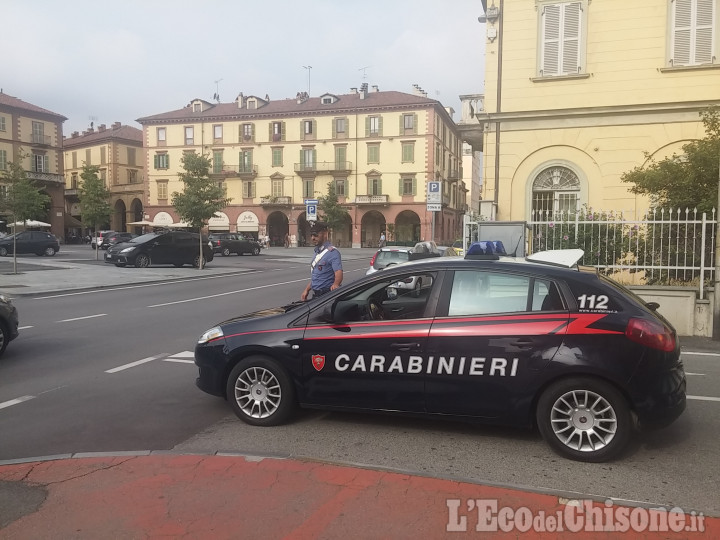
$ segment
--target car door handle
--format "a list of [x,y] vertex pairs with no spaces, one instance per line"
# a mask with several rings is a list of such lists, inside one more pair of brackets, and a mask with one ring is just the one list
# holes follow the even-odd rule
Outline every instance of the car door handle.
[[419,350],[421,346],[420,343],[414,342],[409,343],[394,343],[390,344],[390,348],[396,350],[404,351]]
[[511,342],[510,341],[510,345],[522,348],[528,348],[534,344],[534,341],[530,339],[518,339],[518,340]]

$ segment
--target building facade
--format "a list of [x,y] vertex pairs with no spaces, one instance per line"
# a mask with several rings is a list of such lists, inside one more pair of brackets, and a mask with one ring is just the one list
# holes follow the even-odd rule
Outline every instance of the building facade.
[[487,43],[484,104],[462,128],[465,140],[473,139],[484,150],[483,203],[487,217],[508,220],[528,220],[542,212],[575,211],[585,206],[640,217],[650,201],[629,192],[629,185],[621,181],[622,173],[680,152],[685,143],[705,136],[699,112],[709,105],[720,105],[720,0],[602,0],[532,0],[516,2],[494,0],[490,6],[483,0],[487,21],[485,30]]
[[62,149],[63,134],[62,125],[67,118],[61,115],[31,104],[0,91],[0,175],[9,168],[9,163],[21,161],[28,177],[33,180],[38,188],[51,198],[43,216],[37,216],[37,220],[51,224],[50,231],[58,237],[63,237],[65,217],[64,204],[63,156]]
[[[171,204],[172,193],[183,189],[178,177],[184,152],[196,152],[212,158],[212,177],[224,186],[232,203],[208,223],[211,231],[243,232],[253,236],[269,236],[272,244],[282,245],[286,234],[300,245],[309,242],[309,225],[305,211],[305,200],[326,196],[332,183],[340,203],[350,212],[344,225],[333,230],[333,241],[340,247],[376,246],[382,231],[387,231],[392,241],[409,242],[424,240],[450,241],[459,234],[466,205],[466,190],[462,177],[461,138],[449,112],[417,87],[414,94],[380,91],[365,84],[345,95],[326,94],[313,98],[302,92],[293,99],[275,100],[240,94],[233,103],[211,103],[197,98],[180,110],[140,118],[147,155],[146,187],[149,197],[145,210],[146,219],[163,226],[179,220]],[[442,182],[442,211],[428,212],[425,187],[429,181]]]
[[[116,122],[109,128],[104,124],[99,125],[96,130],[93,126],[81,133],[75,131],[63,143],[65,170],[65,189],[66,207],[73,220],[70,228],[77,234],[84,234],[85,230],[80,231],[82,218],[78,195],[78,191],[81,186],[83,165],[91,165],[99,167],[99,174],[111,194],[111,205],[113,213],[108,223],[101,227],[116,231],[135,232],[137,228],[127,223],[142,221],[144,216],[145,188],[145,172],[146,158],[143,143],[142,130]],[[92,227],[90,223],[85,229]]]

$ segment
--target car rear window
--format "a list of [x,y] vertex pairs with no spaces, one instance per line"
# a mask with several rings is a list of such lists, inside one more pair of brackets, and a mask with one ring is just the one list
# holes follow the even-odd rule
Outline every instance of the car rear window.
[[618,297],[623,295],[634,296],[629,291],[625,291],[617,284],[600,276],[599,280],[576,280],[571,278],[565,279],[568,284],[577,303],[578,311],[583,312],[610,313],[623,311],[621,303],[618,301]]

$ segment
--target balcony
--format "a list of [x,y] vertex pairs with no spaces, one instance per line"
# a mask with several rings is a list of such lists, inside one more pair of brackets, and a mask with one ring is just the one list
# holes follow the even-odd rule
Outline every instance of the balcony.
[[463,173],[463,171],[461,167],[458,169],[450,170],[448,174],[448,181],[454,182],[459,180],[462,179]]
[[260,204],[263,206],[289,206],[292,202],[292,198],[289,196],[266,196],[261,198]]
[[384,205],[388,204],[388,195],[359,195],[355,197],[355,204],[372,205]]
[[31,136],[31,146],[51,146],[51,137],[48,135],[33,133]]
[[48,183],[64,185],[65,183],[65,179],[64,175],[45,172],[31,171],[27,171],[27,177],[32,180]]
[[295,172],[300,175],[315,175],[319,173],[326,173],[330,174],[347,173],[351,172],[352,168],[352,162],[347,161],[331,162],[305,163],[295,163],[294,168]]
[[229,165],[223,165],[221,169],[213,169],[210,173],[211,178],[215,179],[232,177],[253,178],[257,177],[257,165],[241,165],[237,166]]
[[460,95],[461,105],[461,119],[457,126],[460,131],[462,140],[470,144],[474,151],[483,151],[483,142],[484,124],[487,120],[487,112],[484,108],[484,94]]

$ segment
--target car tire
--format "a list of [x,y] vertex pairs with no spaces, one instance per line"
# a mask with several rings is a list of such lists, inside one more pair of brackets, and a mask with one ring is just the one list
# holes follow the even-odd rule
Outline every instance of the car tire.
[[49,246],[45,248],[44,253],[45,256],[54,256],[56,253],[55,247]]
[[253,256],[257,256],[259,255],[261,250],[260,249],[259,247],[254,247],[252,253]]
[[137,268],[146,268],[150,266],[151,262],[149,256],[145,254],[140,254],[136,257],[134,265]]
[[222,249],[221,254],[223,256],[230,256],[231,254],[231,253],[230,249],[226,247]]
[[0,320],[0,355],[1,357],[6,348],[9,342],[9,332],[7,327],[4,321]]
[[272,426],[284,423],[290,416],[296,408],[294,386],[286,371],[275,361],[269,358],[261,356],[251,356],[240,361],[231,372],[227,382],[226,395],[236,415],[247,424],[258,426]]
[[115,263],[115,266],[118,267],[124,267],[127,265],[123,263]]
[[0,256],[5,257],[9,255],[9,252],[7,248],[8,247],[2,246],[0,248]]
[[[196,269],[200,267],[200,256],[196,255],[193,260],[193,265]],[[203,255],[202,260],[202,268],[206,267],[207,263],[207,261],[205,257]]]
[[561,380],[548,387],[540,397],[536,411],[536,419],[539,430],[545,440],[554,451],[564,457],[583,462],[601,462],[610,460],[619,454],[628,443],[634,429],[633,417],[626,398],[612,385],[599,379],[580,377],[574,377]]

